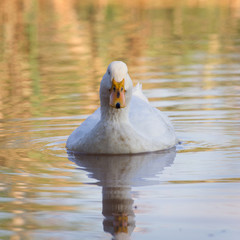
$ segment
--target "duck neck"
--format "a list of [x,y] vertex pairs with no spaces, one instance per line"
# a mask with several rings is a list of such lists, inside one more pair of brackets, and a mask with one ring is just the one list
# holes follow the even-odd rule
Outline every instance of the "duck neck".
[[128,122],[129,118],[129,111],[128,106],[124,108],[117,109],[112,107],[108,105],[107,106],[103,105],[101,107],[101,120],[105,122],[110,121],[116,123],[124,122]]

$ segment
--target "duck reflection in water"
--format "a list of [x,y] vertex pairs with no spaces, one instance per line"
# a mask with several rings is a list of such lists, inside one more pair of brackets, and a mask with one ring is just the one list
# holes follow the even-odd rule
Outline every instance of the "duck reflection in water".
[[104,217],[103,226],[104,231],[110,233],[115,240],[120,239],[129,239],[135,227],[135,218],[131,188],[133,187],[157,184],[158,180],[148,180],[148,178],[152,178],[157,174],[161,173],[165,167],[169,166],[173,163],[176,153],[176,148],[171,148],[173,149],[163,151],[145,154],[127,155],[91,155],[79,154],[71,152],[68,152],[68,156],[69,160],[74,162],[89,173],[88,176],[98,180],[98,185],[102,186],[102,213]]

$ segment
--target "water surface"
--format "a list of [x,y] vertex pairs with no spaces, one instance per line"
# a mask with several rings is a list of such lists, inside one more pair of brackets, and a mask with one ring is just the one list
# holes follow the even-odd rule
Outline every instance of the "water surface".
[[[3,0],[0,4],[0,190],[0,239],[25,239],[229,239],[234,240],[240,237],[240,136],[240,5],[236,2],[219,1],[208,3],[204,1],[192,1],[173,4],[163,1],[160,5],[154,1],[135,1],[131,4],[115,1],[106,2],[56,1],[9,1]],[[144,92],[152,104],[170,117],[175,127],[177,135],[182,143],[175,148],[162,152],[129,156],[89,156],[67,153],[65,147],[66,138],[78,126],[99,106],[98,90],[100,81],[109,63],[114,60],[122,60],[127,63],[133,83],[142,82]]]

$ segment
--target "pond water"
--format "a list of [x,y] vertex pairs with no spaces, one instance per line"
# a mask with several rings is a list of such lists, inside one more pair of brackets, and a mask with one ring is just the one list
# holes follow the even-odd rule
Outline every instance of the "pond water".
[[[126,1],[102,1],[94,2],[46,0],[10,1],[2,0],[0,4],[0,199],[0,238],[13,240],[26,239],[188,239],[239,239],[240,231],[240,25],[240,1],[168,1],[134,1],[130,4]],[[163,111],[171,118],[181,144],[172,149],[156,153],[127,156],[86,156],[66,153],[65,144],[67,137],[78,126],[99,106],[98,90],[100,81],[109,63],[114,60],[121,60],[127,63],[130,75],[134,83],[140,82],[152,105]]]

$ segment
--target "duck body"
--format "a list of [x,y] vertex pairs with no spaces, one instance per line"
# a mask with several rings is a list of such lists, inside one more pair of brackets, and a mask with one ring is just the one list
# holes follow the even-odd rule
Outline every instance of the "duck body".
[[[132,90],[132,82],[128,74],[126,65],[122,62],[115,61],[111,63],[108,68],[107,72],[103,77],[100,87],[100,93],[101,107],[85,120],[68,138],[66,146],[69,150],[83,153],[96,154],[131,154],[156,151],[170,148],[176,145],[177,140],[173,126],[167,116],[157,109],[151,106],[142,92],[141,86],[139,84]],[[117,85],[115,91],[118,96],[117,102],[111,101],[111,89],[114,81],[117,84],[123,82],[124,82],[124,89],[121,85],[122,92],[125,91],[124,100],[121,102],[121,96],[117,89]],[[123,105],[127,106],[121,107]]]

